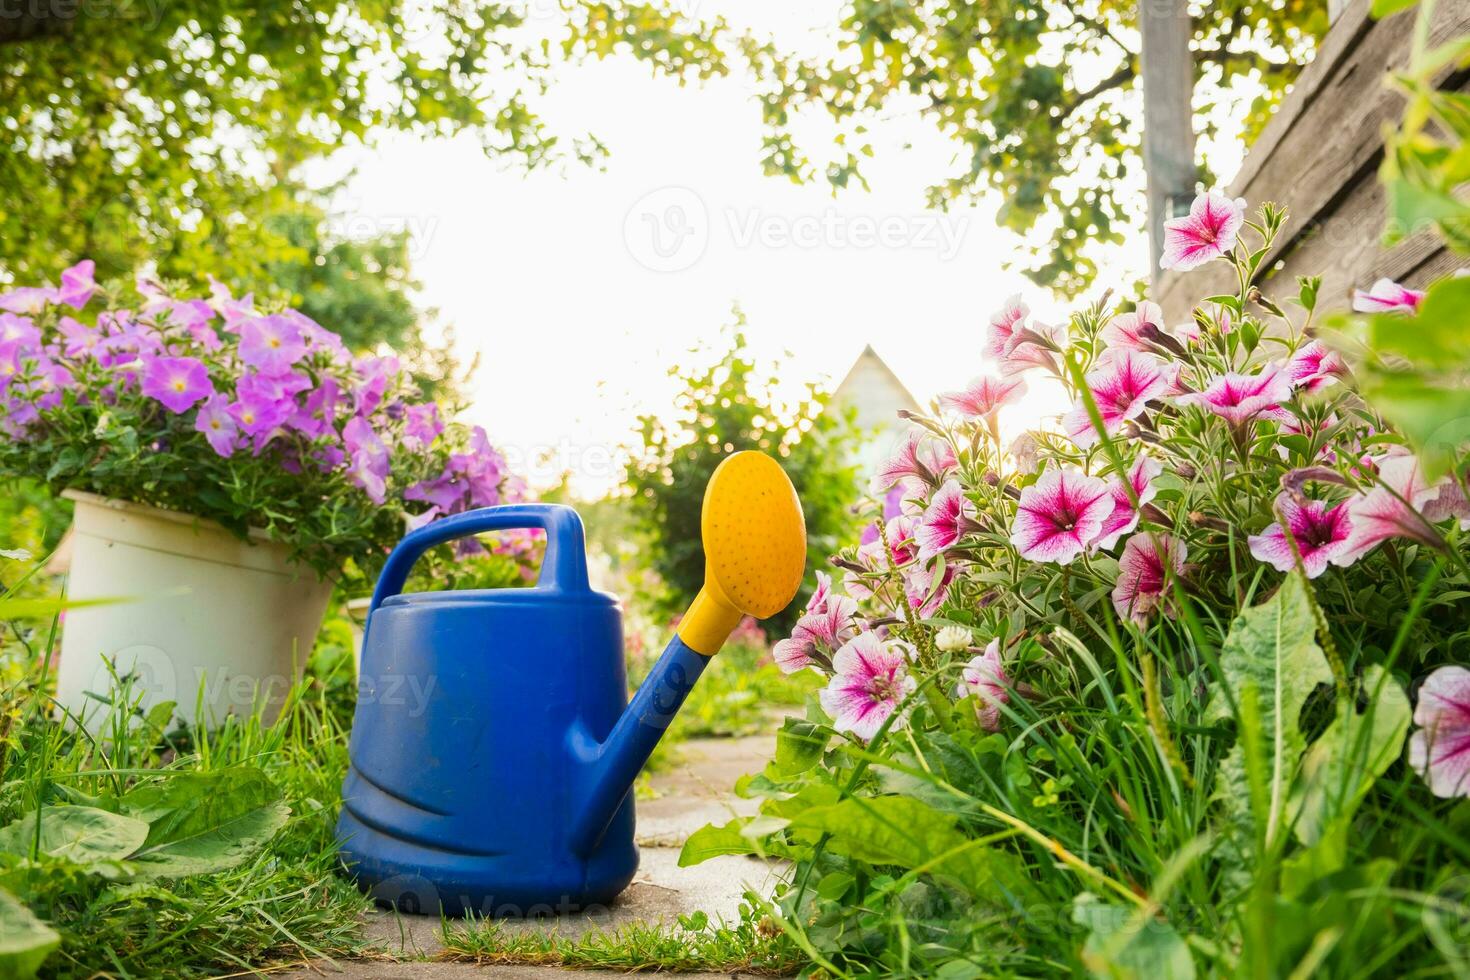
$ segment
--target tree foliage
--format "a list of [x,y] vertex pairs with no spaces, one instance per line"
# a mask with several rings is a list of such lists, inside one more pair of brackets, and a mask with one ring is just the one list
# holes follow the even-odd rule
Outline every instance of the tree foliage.
[[[661,32],[685,32],[700,40],[672,65],[685,76],[713,50],[720,56],[698,64],[704,74],[727,73],[742,65],[757,80],[764,133],[762,156],[764,171],[800,182],[826,180],[835,191],[864,181],[864,161],[875,152],[867,126],[882,115],[918,113],[957,147],[953,170],[935,176],[927,201],[937,208],[970,204],[991,193],[1000,199],[999,224],[1030,238],[1030,260],[1024,271],[1034,282],[1074,295],[1095,275],[1096,245],[1119,242],[1142,225],[1138,4],[1129,0],[940,0],[936,1],[848,0],[830,51],[815,57],[792,53],[775,42],[731,29],[726,23],[668,13],[660,20],[640,4],[637,13],[585,19],[585,49],[598,55],[622,49],[667,69],[667,50],[640,45],[640,29],[656,21]],[[1197,127],[1210,136],[1220,117],[1210,111],[1235,86],[1256,96],[1244,125],[1248,137],[1257,132],[1314,49],[1327,24],[1326,0],[1225,0],[1193,5]],[[831,147],[815,148],[799,142],[797,132],[810,133],[812,116],[829,120],[836,135]],[[1202,150],[1200,161],[1206,184],[1213,178]]]
[[523,20],[509,5],[452,0],[378,4],[348,0],[286,5],[252,0],[185,0],[171,3],[80,5],[52,15],[52,30],[0,32],[0,141],[0,235],[3,271],[16,278],[41,278],[82,254],[96,259],[103,278],[132,272],[141,258],[153,260],[161,277],[197,278],[205,270],[225,278],[252,278],[290,244],[263,216],[292,211],[297,167],[384,126],[437,135],[469,129],[478,133],[488,152],[525,163],[542,163],[559,151],[526,101],[539,88],[546,64],[536,44],[511,45],[502,38]]
[[[280,225],[260,219],[300,207],[299,165],[387,128],[438,136],[471,131],[496,160],[532,168],[570,159],[595,163],[606,150],[591,134],[565,138],[547,129],[535,106],[560,64],[630,54],[680,82],[742,72],[754,79],[765,131],[759,159],[766,172],[803,182],[825,180],[835,189],[865,184],[863,161],[875,151],[866,127],[882,114],[917,112],[957,144],[956,166],[933,180],[928,201],[937,208],[970,203],[990,191],[1001,198],[1000,223],[1040,244],[1026,272],[1039,283],[1074,293],[1094,274],[1094,246],[1117,241],[1138,224],[1139,122],[1137,4],[1120,0],[943,0],[931,3],[849,0],[829,52],[804,56],[670,0],[625,4],[575,0],[534,13],[559,20],[530,29],[519,5],[451,0],[371,4],[350,0],[284,6],[251,0],[193,0],[144,4],[123,2],[34,8],[0,23],[0,278],[41,279],[83,255],[97,259],[102,277],[126,274],[147,258],[163,277],[197,278],[204,270],[237,282],[252,279],[293,247]],[[1246,128],[1253,133],[1306,60],[1326,25],[1325,0],[1225,0],[1195,6],[1201,127],[1214,125],[1210,106],[1238,81],[1258,95]],[[821,150],[797,140],[813,115],[829,120],[836,140]]]
[[[860,489],[850,441],[856,433],[852,420],[829,405],[828,396],[811,383],[796,403],[784,404],[776,385],[786,362],[762,372],[748,348],[739,317],[723,351],[696,351],[704,363],[669,370],[683,388],[676,401],[677,414],[670,422],[653,415],[641,417],[641,441],[627,470],[626,483],[644,537],[645,561],[661,578],[667,592],[661,598],[669,613],[682,612],[704,582],[704,559],[699,522],[705,488],[716,467],[732,452],[758,449],[779,459],[801,498],[808,534],[808,571],[823,566],[836,550],[856,539],[856,521],[851,509]],[[790,608],[772,628],[785,628],[795,617]]]

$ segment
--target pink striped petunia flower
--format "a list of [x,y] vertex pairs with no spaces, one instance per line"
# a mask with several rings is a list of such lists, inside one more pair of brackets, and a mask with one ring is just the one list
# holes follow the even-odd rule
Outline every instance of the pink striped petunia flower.
[[[1135,508],[1122,479],[1115,475],[1108,480],[1109,491],[1114,502],[1114,509],[1104,522],[1099,535],[1090,547],[1096,551],[1111,549],[1123,535],[1131,532],[1137,528],[1140,518],[1139,510]],[[1152,481],[1163,472],[1162,463],[1141,452],[1130,468],[1128,479],[1141,508],[1151,502],[1158,492]]]
[[900,482],[907,485],[913,481],[932,487],[943,482],[944,475],[957,465],[952,448],[945,442],[931,437],[921,428],[914,426],[907,433],[904,440],[890,457],[879,464],[871,483],[871,490],[876,495],[883,495]]
[[914,526],[914,539],[918,545],[917,560],[926,561],[954,546],[964,534],[978,529],[979,525],[974,521],[975,508],[956,479],[949,479],[933,496],[927,508]]
[[1378,464],[1378,484],[1350,500],[1348,512],[1352,527],[1351,549],[1355,559],[1385,540],[1403,537],[1437,548],[1443,547],[1443,543],[1424,511],[1432,510],[1443,488],[1425,480],[1417,457],[1407,454],[1388,456]]
[[1319,500],[1298,501],[1292,494],[1284,493],[1277,498],[1276,511],[1282,520],[1267,527],[1261,534],[1247,537],[1250,552],[1257,559],[1283,572],[1290,572],[1296,565],[1287,534],[1294,540],[1308,579],[1315,579],[1325,572],[1329,564],[1341,566],[1351,565],[1362,553],[1354,549],[1352,541],[1352,523],[1349,512],[1350,503],[1346,500],[1333,505]]
[[847,596],[830,595],[819,609],[802,616],[795,625],[791,636],[776,643],[772,651],[773,660],[784,673],[790,674],[806,668],[818,668],[828,666],[831,652],[841,647],[856,633],[858,608],[855,600]]
[[[1106,354],[1084,379],[1095,400],[1106,435],[1113,436],[1128,422],[1143,414],[1149,401],[1163,397],[1170,389],[1172,379],[1158,359],[1149,354],[1129,349],[1122,349]],[[1062,418],[1063,429],[1080,448],[1087,448],[1099,442],[1099,435],[1093,424],[1085,401],[1079,398],[1078,403]]]
[[961,699],[972,695],[975,699],[975,707],[981,727],[988,732],[997,732],[1000,728],[1001,716],[1000,705],[1009,703],[1011,682],[1001,663],[999,638],[992,638],[983,654],[973,658],[962,670],[962,682],[956,692]]
[[1017,294],[1008,298],[1004,306],[991,317],[983,348],[983,353],[997,364],[1003,375],[1007,376],[1036,367],[1046,368],[1055,372],[1058,367],[1051,351],[1058,346],[1060,333],[1057,327],[1039,323],[1026,325],[1029,309]]
[[1293,353],[1286,367],[1286,374],[1293,386],[1308,393],[1316,392],[1345,374],[1348,368],[1340,355],[1317,340],[1312,340]]
[[1187,216],[1167,221],[1160,264],[1161,268],[1186,271],[1228,254],[1235,244],[1239,230],[1244,222],[1245,204],[1243,199],[1231,199],[1219,192],[1211,190],[1196,197]]
[[1012,340],[1018,329],[1023,328],[1030,311],[1028,306],[1022,300],[1018,293],[1007,298],[1003,306],[991,315],[983,349],[986,356],[998,363],[1007,359]]
[[1253,375],[1232,372],[1218,376],[1202,391],[1178,396],[1176,400],[1180,405],[1196,405],[1227,420],[1233,426],[1241,426],[1261,416],[1272,418],[1283,418],[1289,415],[1279,408],[1279,404],[1291,398],[1292,388],[1289,377],[1276,365],[1268,365]]
[[[903,700],[917,686],[907,671],[914,654],[912,647],[900,641],[883,641],[875,632],[865,632],[846,642],[833,659],[834,674],[828,686],[818,693],[823,708],[833,720],[833,728],[840,732],[849,732],[865,740],[873,738],[886,720],[897,711]],[[902,717],[894,721],[895,728],[902,724]]]
[[1103,480],[1088,476],[1079,469],[1067,467],[1046,469],[1034,484],[1023,489],[1012,528],[1011,541],[1022,558],[1033,561],[1068,564],[1096,540],[1115,505],[1107,484]]
[[1161,307],[1150,301],[1142,301],[1134,311],[1116,315],[1104,326],[1099,337],[1110,349],[1128,349],[1147,352],[1153,350],[1154,346],[1145,336],[1148,326],[1159,332],[1164,332],[1164,319]]
[[1352,296],[1352,306],[1355,311],[1371,313],[1394,312],[1415,312],[1426,295],[1424,291],[1409,289],[1387,278],[1379,278],[1368,291],[1354,289]]
[[1409,742],[1409,763],[1422,776],[1432,792],[1440,797],[1470,796],[1470,670],[1458,665],[1445,665],[1433,671],[1420,688],[1413,719],[1419,727],[1411,736]]
[[983,376],[973,380],[962,390],[943,393],[938,398],[940,406],[971,420],[990,417],[1002,407],[1012,402],[1025,393],[1027,384],[1021,378],[1003,379]]
[[1145,625],[1154,613],[1161,610],[1171,618],[1175,615],[1171,579],[1183,573],[1187,547],[1182,540],[1169,535],[1146,532],[1129,537],[1119,561],[1119,575],[1112,594],[1113,607],[1121,619],[1130,619],[1140,625]]

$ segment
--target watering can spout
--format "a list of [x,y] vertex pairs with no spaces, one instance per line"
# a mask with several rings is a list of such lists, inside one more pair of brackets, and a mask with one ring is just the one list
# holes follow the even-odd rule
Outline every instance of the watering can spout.
[[806,552],[805,524],[799,501],[787,475],[772,458],[757,452],[739,452],[727,458],[713,473],[703,501],[701,527],[706,560],[706,581],[681,621],[672,640],[604,741],[576,746],[590,773],[574,820],[571,839],[574,850],[586,854],[594,850],[631,789],[634,780],[708,663],[746,614],[763,619],[780,612],[794,598],[804,573]]

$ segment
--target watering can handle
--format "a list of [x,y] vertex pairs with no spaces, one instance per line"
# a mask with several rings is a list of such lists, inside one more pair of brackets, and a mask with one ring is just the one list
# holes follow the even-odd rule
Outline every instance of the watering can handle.
[[547,544],[537,587],[551,591],[572,592],[589,590],[582,521],[574,508],[559,504],[525,503],[482,508],[442,518],[407,534],[388,557],[374,592],[369,614],[385,600],[401,591],[414,564],[430,548],[463,537],[496,530],[539,528],[546,532]]

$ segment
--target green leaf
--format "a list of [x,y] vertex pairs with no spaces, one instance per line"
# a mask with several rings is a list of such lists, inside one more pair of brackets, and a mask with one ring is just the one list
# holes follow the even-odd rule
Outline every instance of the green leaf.
[[1401,178],[1387,179],[1389,225],[1385,233],[1385,239],[1388,244],[1397,243],[1419,232],[1426,231],[1437,225],[1462,221],[1470,214],[1470,207],[1452,196]]
[[0,888],[0,975],[11,980],[27,980],[34,976],[48,955],[60,945],[60,935],[39,919],[24,905],[6,890]]
[[1338,716],[1308,750],[1289,804],[1296,835],[1305,844],[1315,844],[1329,825],[1348,819],[1380,775],[1399,757],[1411,721],[1411,710],[1405,690],[1378,665],[1370,665],[1364,673],[1363,688],[1371,697],[1376,690],[1377,696],[1363,713],[1357,713],[1355,705],[1338,705]]
[[718,856],[732,854],[760,854],[758,842],[741,832],[751,818],[739,817],[722,826],[708,825],[692,833],[681,849],[678,863],[679,867],[689,867]]
[[793,718],[787,718],[777,734],[776,750],[772,768],[773,775],[780,777],[795,776],[810,769],[819,762],[833,732],[829,727]]
[[1415,6],[1419,0],[1372,0],[1371,15],[1376,19],[1382,19]]
[[278,788],[258,768],[238,767],[223,770],[184,773],[133,791],[122,799],[124,809],[150,822],[149,830],[142,848],[129,859],[142,873],[170,877],[219,871],[238,865],[264,846],[286,822],[290,814]]
[[1081,958],[1093,976],[1113,980],[1193,980],[1196,974],[1194,961],[1187,945],[1171,925],[1145,912],[1107,904],[1087,892],[1077,896],[1073,910],[1073,921],[1090,931],[1081,951]]
[[1031,894],[1032,887],[1019,859],[1013,854],[978,844],[956,827],[956,816],[937,810],[916,799],[900,796],[886,796],[871,798],[849,798],[834,805],[810,809],[794,817],[790,830],[814,840],[829,833],[828,850],[874,865],[893,865],[951,879],[975,896],[998,901]]
[[[1254,828],[1267,843],[1275,838],[1285,817],[1287,800],[1306,742],[1299,725],[1301,709],[1315,687],[1332,682],[1332,672],[1315,639],[1315,622],[1301,575],[1289,574],[1271,600],[1245,611],[1235,620],[1221,648],[1220,668],[1238,704],[1248,697],[1255,705],[1255,717],[1249,727],[1239,723],[1236,743],[1222,761],[1215,790],[1232,827],[1247,839],[1255,839]],[[1230,717],[1226,698],[1217,692],[1205,715],[1211,723]],[[1252,778],[1264,792],[1264,812],[1253,812]],[[1247,741],[1260,745],[1259,758],[1247,753]]]
[[125,858],[143,844],[148,834],[148,823],[134,818],[87,806],[58,805],[45,807],[30,813],[0,830],[0,851],[27,857],[35,844],[39,853],[85,865]]
[[1369,367],[1360,380],[1360,392],[1363,398],[1404,434],[1419,455],[1426,479],[1435,480],[1452,465],[1461,447],[1470,441],[1470,388],[1460,383],[1445,384],[1433,377],[1414,372],[1386,372]]

